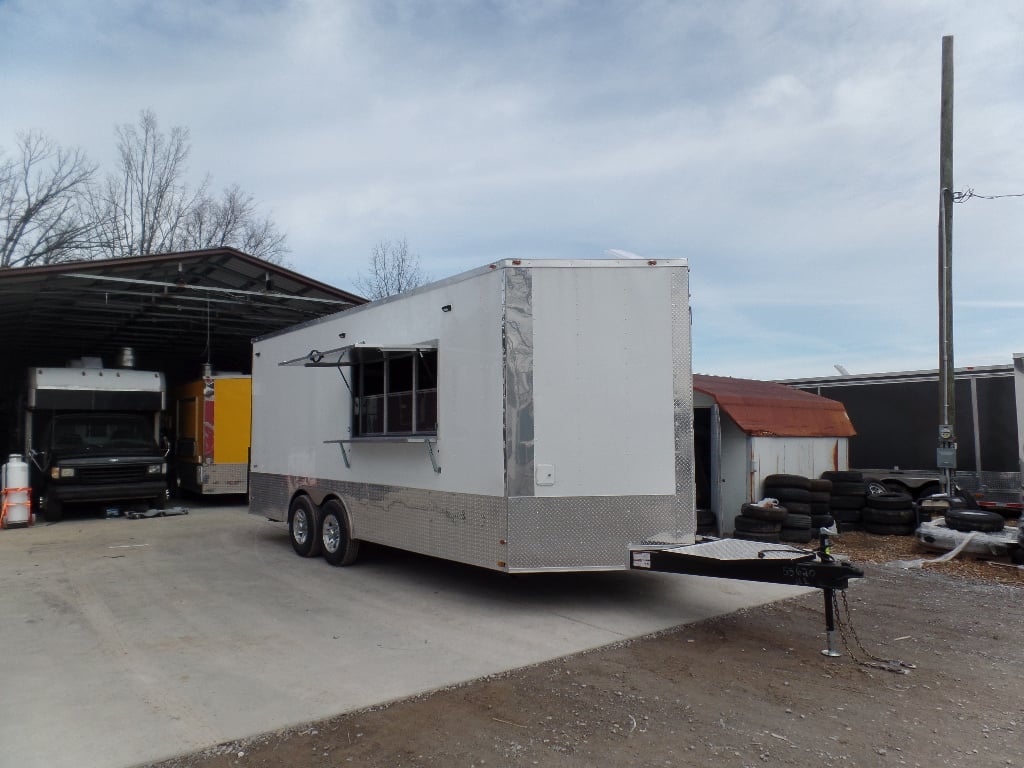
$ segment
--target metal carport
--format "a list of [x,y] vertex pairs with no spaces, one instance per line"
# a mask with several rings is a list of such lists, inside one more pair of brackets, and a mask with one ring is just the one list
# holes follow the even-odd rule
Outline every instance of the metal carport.
[[251,338],[363,303],[365,299],[228,247],[195,251],[0,270],[0,326],[3,330],[3,365],[0,376],[0,448],[15,449],[11,441],[12,418],[18,409],[17,396],[29,365],[64,365],[69,359],[101,356],[107,365],[113,365],[122,348],[132,348],[137,368],[164,371],[170,383],[199,376],[205,362],[220,370],[248,373],[251,369]]

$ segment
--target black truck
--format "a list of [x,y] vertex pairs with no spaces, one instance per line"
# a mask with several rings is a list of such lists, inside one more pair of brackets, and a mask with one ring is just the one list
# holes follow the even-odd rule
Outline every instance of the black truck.
[[36,367],[29,369],[25,415],[25,454],[30,458],[32,495],[39,511],[51,522],[62,518],[65,504],[127,502],[144,508],[163,507],[167,497],[167,447],[161,444],[160,419],[166,403],[166,390],[163,373],[130,369],[112,369],[82,365],[73,367]]

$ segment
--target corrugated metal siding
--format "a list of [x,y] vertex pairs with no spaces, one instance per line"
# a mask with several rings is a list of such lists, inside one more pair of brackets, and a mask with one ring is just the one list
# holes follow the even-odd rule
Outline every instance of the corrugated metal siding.
[[746,434],[755,436],[828,437],[852,437],[856,433],[843,405],[835,401],[783,385],[767,382],[696,374],[693,378],[693,388],[712,397],[722,410],[726,412]]

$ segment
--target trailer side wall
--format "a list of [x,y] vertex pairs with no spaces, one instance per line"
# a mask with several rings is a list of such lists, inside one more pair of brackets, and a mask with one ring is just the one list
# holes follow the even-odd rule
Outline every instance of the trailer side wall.
[[[306,493],[318,504],[333,495],[346,505],[352,537],[500,570],[523,571],[628,567],[627,545],[664,530],[691,536],[696,527],[693,506],[692,402],[687,271],[682,261],[672,267],[606,263],[583,267],[568,263],[504,263],[261,339],[253,345],[253,438],[250,482],[251,512],[284,521],[295,493]],[[353,434],[350,367],[306,367],[300,360],[312,350],[331,350],[355,342],[386,349],[431,341],[437,346],[437,438],[361,439]]]

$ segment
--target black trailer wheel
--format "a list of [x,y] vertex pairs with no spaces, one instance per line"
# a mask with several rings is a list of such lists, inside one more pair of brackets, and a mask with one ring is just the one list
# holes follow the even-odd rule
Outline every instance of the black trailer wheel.
[[44,515],[47,522],[58,522],[62,520],[63,516],[63,506],[62,502],[51,495],[47,494],[45,502],[45,506]]
[[963,532],[977,531],[982,532],[1001,532],[1006,524],[1004,518],[997,513],[983,510],[950,508],[945,514],[947,528]]
[[343,505],[337,500],[331,499],[322,506],[321,535],[321,541],[324,559],[333,566],[345,566],[350,565],[356,561],[359,551],[359,541],[351,538],[350,532]]
[[289,510],[289,534],[292,545],[297,554],[304,557],[314,557],[320,554],[319,510],[308,496],[300,495],[293,500]]

